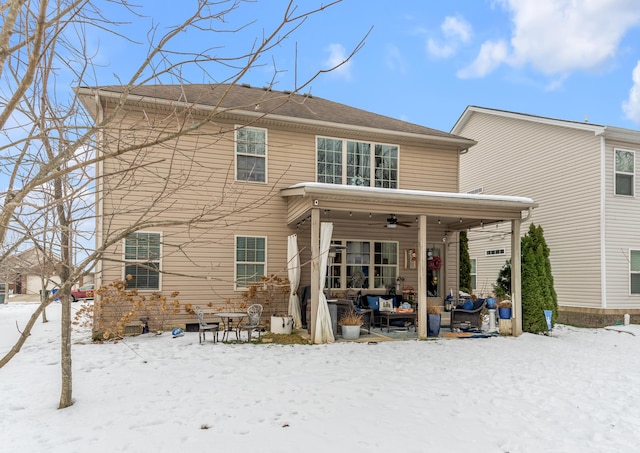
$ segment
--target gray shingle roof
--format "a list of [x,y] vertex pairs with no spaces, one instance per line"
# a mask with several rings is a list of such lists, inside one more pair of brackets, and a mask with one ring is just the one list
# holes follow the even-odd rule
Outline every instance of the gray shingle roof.
[[[388,117],[313,96],[253,87],[246,85],[214,84],[192,84],[190,85],[145,85],[136,87],[131,90],[132,95],[166,100],[200,104],[206,106],[219,106],[226,109],[242,110],[266,113],[288,117],[370,128],[429,136],[456,139],[466,139],[449,133]],[[103,86],[97,88],[103,92],[121,93],[124,86]]]

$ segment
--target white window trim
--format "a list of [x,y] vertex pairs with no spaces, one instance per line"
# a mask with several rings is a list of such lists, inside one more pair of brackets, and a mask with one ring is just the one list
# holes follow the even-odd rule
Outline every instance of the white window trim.
[[631,268],[631,254],[632,252],[636,252],[640,253],[640,249],[636,249],[630,248],[628,254],[628,262],[629,260],[628,271],[629,280],[628,292],[630,296],[640,296],[640,293],[632,293],[631,282],[631,275],[634,274],[640,274],[640,271],[633,271]]
[[[631,150],[622,148],[614,148],[613,157],[613,184],[614,190],[613,192],[614,196],[627,197],[635,197],[636,189],[635,191],[636,181],[636,154],[635,150]],[[632,153],[634,157],[634,168],[633,173],[618,172],[616,168],[616,155],[617,151],[620,151]],[[617,191],[617,174],[630,175],[633,177],[632,191],[632,195],[620,194]]]
[[370,162],[369,166],[371,173],[370,178],[370,183],[369,187],[375,187],[375,145],[392,146],[397,148],[397,173],[396,186],[400,188],[401,149],[399,144],[377,142],[373,141],[350,139],[320,135],[316,135],[314,140],[315,154],[315,181],[318,181],[318,139],[325,139],[342,141],[342,185],[347,185],[347,142],[356,142],[365,143],[370,145]]
[[[479,262],[478,258],[470,258],[470,261],[475,261],[475,274],[474,272],[470,272],[471,277],[472,276],[475,276],[475,282],[477,287],[478,279],[478,262]],[[472,291],[476,291],[477,289],[478,288],[474,287],[473,286]],[[473,265],[472,268],[473,270]]]
[[[234,140],[233,144],[234,162],[234,181],[242,183],[259,184],[267,184],[268,182],[268,129],[259,127],[240,125],[234,125]],[[264,131],[265,137],[265,152],[264,156],[265,166],[265,180],[261,181],[239,180],[238,177],[237,159],[238,155],[237,148],[237,134],[240,129],[251,129],[260,130]],[[249,155],[255,157],[257,155]]]
[[[233,250],[233,254],[234,284],[234,291],[247,291],[248,287],[238,286],[237,263],[238,265],[237,256],[237,240],[239,237],[250,238],[263,238],[265,245],[264,251],[265,255],[264,266],[264,274],[267,275],[268,247],[268,237],[266,236],[250,234],[234,234]],[[257,262],[251,262],[254,263],[259,263]]]
[[[146,289],[130,288],[133,289],[138,289],[139,292],[149,292],[162,291],[163,285],[163,234],[161,231],[152,231],[140,230],[130,234],[138,233],[157,234],[159,235],[160,251],[160,255],[158,261],[159,265],[158,280],[158,289]],[[139,262],[144,262],[148,260],[129,260],[125,259],[126,253],[126,242],[127,238],[123,238],[122,243],[122,260],[123,264],[122,269],[122,280],[124,281],[126,278],[126,266],[129,264]]]
[[[369,286],[361,289],[366,290],[380,289],[375,287],[375,278],[374,271],[376,266],[375,261],[375,243],[392,243],[396,244],[396,279],[400,274],[400,245],[399,241],[381,240],[351,239],[332,239],[333,244],[339,243],[346,247],[347,242],[368,242],[370,245],[370,257],[368,266],[369,268]],[[346,258],[347,253],[346,249],[341,250],[343,258],[340,264],[341,273],[340,274],[340,287],[333,287],[332,290],[338,290],[343,291],[357,288],[347,288],[347,275],[346,270],[347,266],[356,266],[359,264],[348,264]],[[392,267],[395,265],[382,264],[379,266]]]

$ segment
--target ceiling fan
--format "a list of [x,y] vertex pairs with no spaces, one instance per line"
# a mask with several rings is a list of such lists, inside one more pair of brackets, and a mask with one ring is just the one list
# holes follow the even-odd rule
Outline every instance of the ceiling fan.
[[412,223],[410,222],[399,222],[395,214],[390,214],[390,216],[387,220],[386,228],[397,228],[398,225],[405,227],[410,227]]

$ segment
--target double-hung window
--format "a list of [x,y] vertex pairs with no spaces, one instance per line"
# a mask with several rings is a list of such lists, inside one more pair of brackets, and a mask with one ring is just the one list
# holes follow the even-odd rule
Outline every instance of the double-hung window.
[[259,182],[266,182],[267,133],[266,129],[262,129],[250,127],[241,127],[236,130],[235,144],[236,146],[236,181]]
[[471,267],[470,273],[471,277],[471,289],[473,290],[477,290],[477,260],[476,258],[472,258],[470,259]]
[[350,185],[369,187],[398,188],[398,146],[356,141],[352,141],[333,138],[317,137],[317,182]]
[[630,294],[640,294],[640,250],[630,250]]
[[160,233],[145,232],[136,232],[125,238],[124,254],[125,268],[124,267],[125,279],[128,275],[132,277],[127,283],[127,287],[131,289],[148,290],[160,290],[160,269],[161,247],[161,237]]
[[366,289],[381,288],[387,288],[391,286],[395,286],[398,273],[398,242],[356,241],[350,241],[334,240],[331,245],[337,246],[336,256],[331,258],[329,276],[326,283],[333,288],[362,288]]
[[634,196],[635,176],[635,152],[621,149],[615,149],[615,194],[617,195]]
[[266,265],[266,237],[240,236],[236,236],[235,255],[235,285],[236,289],[246,289],[253,283],[258,281],[265,275]]

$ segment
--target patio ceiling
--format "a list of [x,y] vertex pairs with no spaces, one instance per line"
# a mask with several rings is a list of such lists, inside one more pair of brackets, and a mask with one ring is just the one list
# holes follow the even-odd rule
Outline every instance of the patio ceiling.
[[520,197],[394,189],[388,189],[317,183],[300,183],[281,190],[281,195],[288,200],[287,224],[293,226],[309,217],[312,208],[317,208],[335,220],[355,221],[371,223],[384,223],[390,214],[395,214],[400,222],[413,223],[417,226],[417,216],[426,215],[428,224],[440,224],[453,231],[510,220],[522,219],[522,212],[535,208],[537,204],[531,198]]

